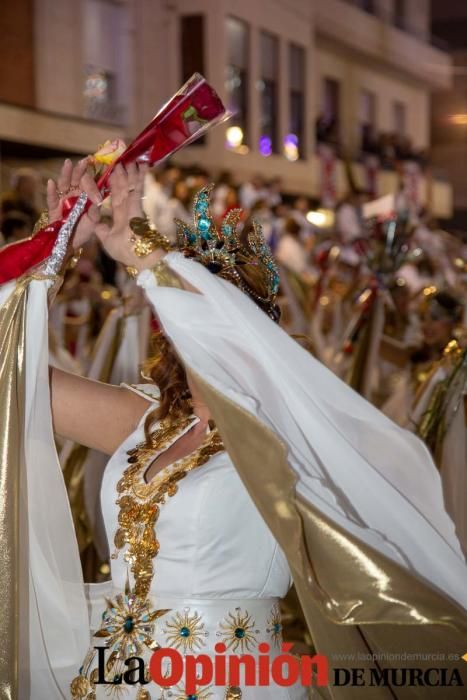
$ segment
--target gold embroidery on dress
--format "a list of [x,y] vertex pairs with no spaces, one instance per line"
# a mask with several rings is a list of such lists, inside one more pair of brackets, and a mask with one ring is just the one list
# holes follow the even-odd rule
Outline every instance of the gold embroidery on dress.
[[[154,575],[153,560],[158,555],[159,545],[154,529],[159,513],[159,507],[178,492],[178,483],[191,471],[202,466],[214,455],[225,449],[216,427],[207,435],[200,447],[191,454],[162,469],[149,484],[143,480],[150,458],[154,459],[188,429],[194,418],[169,415],[161,422],[152,436],[150,446],[143,442],[127,452],[129,465],[117,485],[119,513],[118,517],[119,527],[113,540],[117,551],[111,557],[118,558],[118,551],[127,546],[124,558],[129,563],[134,579],[133,591],[128,582],[124,594],[108,601],[101,627],[94,636],[107,638],[111,652],[106,664],[106,671],[119,677],[126,658],[141,653],[145,647],[152,650],[158,646],[153,639],[155,620],[169,610],[153,610],[147,598]],[[73,700],[83,698],[91,700],[95,697],[95,682],[97,678],[93,671],[88,678],[89,669],[96,653],[91,649],[79,674],[72,682],[70,688]],[[117,695],[126,690],[126,685],[110,684],[106,688],[106,692]],[[200,616],[194,629],[199,640]]]
[[204,638],[209,635],[205,630],[205,626],[200,615],[196,611],[191,615],[188,607],[183,613],[178,612],[174,615],[166,622],[166,626],[163,632],[166,636],[166,643],[178,650],[182,648],[185,655],[187,650],[191,652],[202,648],[205,644]]
[[175,691],[168,691],[167,697],[171,700],[189,700],[192,698],[196,698],[196,700],[208,700],[213,697],[213,692],[211,690],[213,684],[206,686],[202,686],[196,687],[195,694],[188,696],[183,686],[178,684],[174,690]]
[[274,605],[272,609],[269,617],[267,623],[269,626],[266,631],[271,635],[273,643],[276,648],[280,648],[282,640],[282,626],[280,609],[278,605]]
[[148,459],[160,453],[188,428],[193,421],[193,417],[181,418],[174,424],[173,417],[167,416],[153,436],[151,447],[142,442],[135,448],[128,451],[130,465],[125,471],[117,486],[117,490],[121,495],[117,502],[120,508],[118,519],[120,526],[115,535],[114,542],[117,549],[122,549],[126,544],[125,560],[129,562],[135,583],[134,591],[136,595],[144,598],[148,595],[154,573],[153,562],[159,551],[159,543],[155,534],[154,527],[159,515],[159,507],[170,497],[176,494],[179,481],[185,477],[188,472],[203,465],[214,455],[224,449],[221,439],[216,428],[208,434],[200,447],[193,453],[164,469],[149,483],[144,482],[144,474],[148,466]]
[[245,651],[252,651],[257,644],[257,635],[260,631],[255,628],[255,621],[247,611],[243,612],[237,606],[234,613],[230,612],[219,625],[219,630],[216,634],[227,647],[227,650],[231,649],[235,653],[239,648],[242,653]]
[[137,695],[136,700],[151,700],[151,696],[148,690],[147,690],[143,688],[139,688]]

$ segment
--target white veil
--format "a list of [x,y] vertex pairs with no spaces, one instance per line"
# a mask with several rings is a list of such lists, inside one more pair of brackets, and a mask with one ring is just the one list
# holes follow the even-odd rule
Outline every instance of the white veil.
[[158,287],[154,273],[147,270],[140,274],[138,282],[145,290],[167,334],[185,363],[216,390],[256,417],[276,434],[287,447],[289,464],[298,478],[297,493],[343,530],[391,560],[463,608],[467,609],[467,568],[451,521],[444,508],[440,476],[424,444],[412,434],[400,428],[336,377],[295,342],[245,295],[230,283],[210,273],[206,268],[178,253],[170,253],[164,260],[173,271],[200,292],[196,293],[173,287]]

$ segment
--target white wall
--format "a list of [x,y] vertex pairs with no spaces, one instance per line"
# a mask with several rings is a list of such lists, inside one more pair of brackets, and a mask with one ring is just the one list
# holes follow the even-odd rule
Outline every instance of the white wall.
[[35,57],[36,79],[36,104],[39,109],[64,114],[77,116],[82,114],[82,58],[81,35],[81,4],[75,0],[38,0],[35,4]]

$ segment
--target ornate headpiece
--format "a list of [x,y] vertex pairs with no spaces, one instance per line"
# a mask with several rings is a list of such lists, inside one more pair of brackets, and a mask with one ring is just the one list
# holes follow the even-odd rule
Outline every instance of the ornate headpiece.
[[[277,266],[258,222],[252,221],[253,230],[249,232],[245,242],[241,241],[237,226],[242,213],[242,209],[232,209],[221,222],[220,231],[216,228],[210,212],[209,197],[214,185],[211,184],[200,190],[194,199],[194,224],[190,225],[176,218],[178,247],[185,255],[203,264],[208,270],[230,281],[246,293],[275,321],[279,320],[280,313],[275,301],[279,286],[279,275]],[[238,270],[244,265],[253,265],[258,267],[264,277],[264,281],[267,292],[265,296],[260,296],[248,283]]]

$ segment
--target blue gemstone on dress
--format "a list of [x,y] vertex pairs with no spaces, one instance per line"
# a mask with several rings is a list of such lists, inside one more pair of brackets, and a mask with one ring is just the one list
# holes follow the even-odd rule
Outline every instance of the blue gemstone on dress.
[[190,631],[188,627],[184,627],[180,628],[180,635],[183,637],[189,637],[190,635]]
[[239,639],[243,639],[245,636],[245,631],[243,628],[237,627],[239,628],[236,628],[234,633],[235,637]]
[[126,633],[129,634],[133,631],[134,627],[134,623],[133,618],[130,616],[126,618],[126,619],[123,626]]
[[228,224],[227,224],[223,226],[223,231],[225,235],[230,235],[232,232],[232,226]]
[[279,623],[277,623],[273,625],[273,629],[276,634],[278,634],[281,630],[281,624]]
[[198,695],[196,694],[191,694],[186,697],[186,700],[198,700]]

